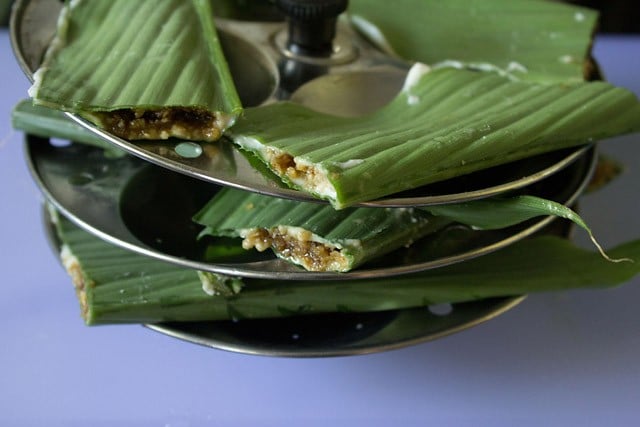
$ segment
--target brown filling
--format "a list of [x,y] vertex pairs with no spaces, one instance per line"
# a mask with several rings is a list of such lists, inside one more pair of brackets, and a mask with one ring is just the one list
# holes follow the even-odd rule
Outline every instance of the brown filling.
[[66,269],[72,280],[75,289],[76,295],[80,304],[81,314],[82,318],[86,320],[88,316],[89,311],[86,291],[86,287],[92,285],[85,283],[84,276],[80,267],[76,260],[65,265]]
[[292,179],[297,178],[304,174],[304,171],[298,169],[296,164],[292,156],[288,154],[279,154],[281,155],[274,156],[271,160],[271,165],[274,170],[280,175],[285,175]]
[[119,137],[130,140],[153,139],[166,139],[173,137],[199,141],[215,141],[221,137],[221,129],[216,124],[216,116],[211,112],[200,109],[174,108],[164,108],[155,110],[131,109],[123,109],[106,112],[93,113],[92,118],[105,130]]
[[300,264],[306,269],[310,271],[344,271],[346,268],[346,262],[339,249],[329,247],[320,243],[305,239],[296,239],[275,229],[270,230],[262,229],[254,229],[244,237],[243,244],[243,249],[250,249],[255,247],[258,251],[263,251],[270,247],[277,253],[286,258],[290,258]]
[[292,156],[288,154],[280,154],[273,157],[270,162],[272,167],[277,174],[281,176],[285,176],[294,181],[304,178],[307,183],[312,184],[318,182],[317,174],[315,168],[297,164]]

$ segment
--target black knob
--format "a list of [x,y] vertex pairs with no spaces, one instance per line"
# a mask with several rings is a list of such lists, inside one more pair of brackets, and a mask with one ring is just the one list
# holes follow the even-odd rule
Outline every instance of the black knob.
[[329,56],[332,52],[332,44],[336,31],[336,22],[338,15],[345,11],[349,0],[276,0],[277,5],[281,11],[287,15],[289,22],[287,48],[297,54],[313,56]]

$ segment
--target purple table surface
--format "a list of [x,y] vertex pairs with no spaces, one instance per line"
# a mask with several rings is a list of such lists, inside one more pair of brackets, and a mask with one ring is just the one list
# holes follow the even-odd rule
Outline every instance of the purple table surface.
[[[429,343],[373,355],[319,359],[299,359],[250,356],[202,347],[175,340],[137,325],[84,327],[71,284],[44,237],[40,212],[42,198],[25,165],[22,134],[11,129],[9,118],[12,106],[27,95],[28,82],[14,60],[6,28],[0,32],[0,330],[0,424],[7,426],[154,426],[179,427],[209,425],[239,426],[334,425],[356,426],[425,425],[435,421],[447,426],[640,425],[640,376],[640,276],[617,289],[532,295],[511,311],[483,325]],[[581,213],[607,248],[640,235],[640,209],[636,198],[640,191],[640,135],[615,138],[601,145],[602,151],[625,163],[626,172],[604,191],[583,198]],[[640,94],[640,37],[598,36],[594,50],[608,80]],[[578,232],[577,240],[587,245],[586,237]]]

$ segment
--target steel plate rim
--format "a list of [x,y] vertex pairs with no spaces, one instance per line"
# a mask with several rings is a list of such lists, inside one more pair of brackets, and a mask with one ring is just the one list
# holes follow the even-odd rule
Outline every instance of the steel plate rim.
[[[258,356],[289,358],[318,358],[356,356],[366,355],[397,350],[426,343],[473,328],[494,319],[519,305],[526,299],[527,295],[499,298],[500,302],[496,302],[496,307],[481,316],[460,323],[454,327],[421,336],[392,341],[373,346],[346,348],[321,349],[317,348],[303,348],[292,350],[229,343],[223,340],[199,337],[194,334],[182,332],[178,327],[169,326],[159,323],[142,325],[146,328],[169,337],[201,346],[233,353]],[[416,309],[404,309],[408,311]]]

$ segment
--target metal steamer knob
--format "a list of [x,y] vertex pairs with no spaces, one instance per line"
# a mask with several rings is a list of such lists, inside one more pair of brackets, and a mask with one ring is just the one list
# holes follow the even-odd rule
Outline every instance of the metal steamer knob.
[[333,51],[333,43],[336,33],[337,17],[347,9],[348,0],[276,0],[276,5],[288,18],[288,37],[286,46],[289,51],[297,55],[317,57],[329,57]]

